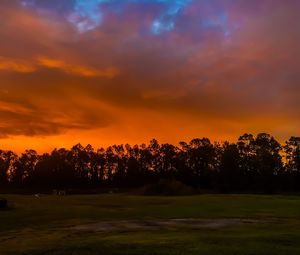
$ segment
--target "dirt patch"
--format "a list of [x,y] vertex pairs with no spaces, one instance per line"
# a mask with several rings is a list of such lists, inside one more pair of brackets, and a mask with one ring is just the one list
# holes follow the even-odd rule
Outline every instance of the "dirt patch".
[[258,224],[267,223],[266,221],[250,219],[239,219],[233,218],[235,219],[178,219],[156,220],[136,220],[112,221],[93,223],[91,224],[79,225],[71,227],[72,230],[85,231],[91,231],[100,232],[120,230],[126,231],[127,230],[142,230],[169,229],[176,229],[180,228],[199,229],[203,229],[208,228],[212,229],[219,228],[249,224]]

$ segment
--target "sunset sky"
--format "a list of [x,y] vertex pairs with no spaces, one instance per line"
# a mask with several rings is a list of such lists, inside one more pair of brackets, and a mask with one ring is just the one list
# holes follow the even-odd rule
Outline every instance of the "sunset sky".
[[69,147],[79,142],[86,144],[90,143],[96,147],[125,143],[144,143],[155,137],[161,142],[175,143],[197,137],[208,137],[214,140],[234,140],[243,133],[269,132],[282,141],[293,135],[300,135],[300,0],[0,0],[0,148],[17,151],[32,148],[42,152],[58,147]]

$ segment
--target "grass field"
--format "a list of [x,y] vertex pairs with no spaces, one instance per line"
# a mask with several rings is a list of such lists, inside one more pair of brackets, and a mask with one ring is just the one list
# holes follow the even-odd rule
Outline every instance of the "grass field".
[[[95,195],[59,197],[55,196],[42,196],[38,198],[31,196],[5,195],[11,203],[12,209],[0,212],[0,255],[90,255],[133,254],[137,255],[174,254],[198,254],[213,255],[217,254],[256,255],[295,255],[300,254],[300,197],[294,196],[231,195],[206,195],[183,197],[149,197],[122,195]],[[191,220],[186,224],[178,224],[170,219]]]

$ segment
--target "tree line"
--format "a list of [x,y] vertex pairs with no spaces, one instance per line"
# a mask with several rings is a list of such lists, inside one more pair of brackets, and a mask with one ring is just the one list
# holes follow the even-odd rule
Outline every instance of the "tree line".
[[22,189],[30,188],[57,189],[80,188],[134,188],[157,182],[161,180],[175,180],[192,187],[205,190],[212,190],[228,192],[239,191],[252,192],[273,192],[278,191],[295,192],[300,191],[300,137],[292,137],[282,146],[272,135],[261,133],[255,136],[251,134],[245,134],[239,138],[237,142],[212,143],[208,138],[194,139],[189,142],[180,142],[178,146],[170,144],[160,144],[154,138],[149,144],[135,145],[116,145],[96,150],[90,145],[84,146],[78,144],[70,149],[56,149],[51,152],[40,155],[35,150],[26,150],[23,154],[18,155],[11,151],[0,150],[0,187]]

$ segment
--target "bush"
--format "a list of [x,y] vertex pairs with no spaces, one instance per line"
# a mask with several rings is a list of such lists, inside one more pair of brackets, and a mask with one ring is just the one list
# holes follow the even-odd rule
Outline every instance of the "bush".
[[0,209],[6,209],[8,207],[8,203],[6,199],[2,198],[0,198]]
[[175,196],[190,195],[195,193],[195,191],[190,187],[178,181],[174,180],[160,180],[159,182],[145,186],[142,190],[143,195],[150,195],[148,196],[154,195]]

